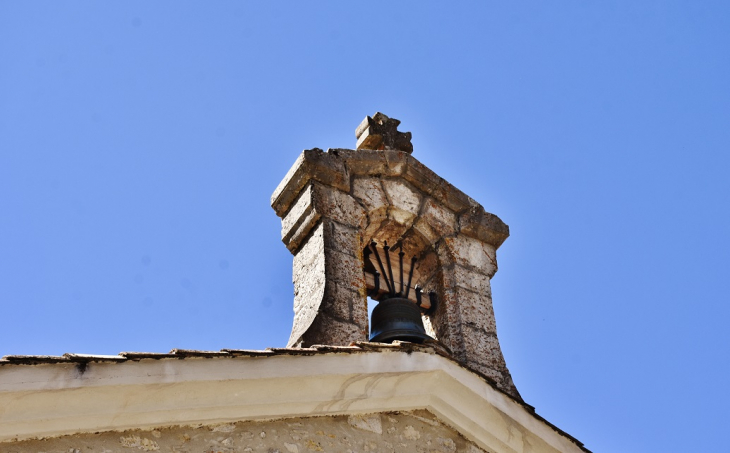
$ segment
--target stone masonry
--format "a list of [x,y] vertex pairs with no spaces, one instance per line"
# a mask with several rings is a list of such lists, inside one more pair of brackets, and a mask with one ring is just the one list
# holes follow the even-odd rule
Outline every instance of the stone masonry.
[[363,264],[363,248],[372,241],[393,244],[400,243],[407,257],[418,257],[416,268],[424,289],[436,291],[439,301],[437,311],[423,318],[427,333],[448,348],[455,359],[493,381],[500,389],[520,399],[507,368],[498,342],[489,281],[497,270],[496,250],[509,235],[509,228],[496,216],[412,157],[408,151],[388,149],[377,150],[313,149],[302,153],[272,196],[272,206],[282,221],[282,240],[294,256],[294,321],[288,347],[304,347],[316,344],[342,345],[368,340],[367,290]]
[[444,453],[483,453],[484,451],[452,429],[443,424],[429,412],[422,411],[325,417],[297,418],[268,421],[243,421],[210,425],[182,426],[172,426],[134,430],[93,433],[14,442],[0,447],[0,451],[11,453],[57,453],[168,452],[186,453],[190,452],[213,453],[245,452],[258,453],[356,452]]

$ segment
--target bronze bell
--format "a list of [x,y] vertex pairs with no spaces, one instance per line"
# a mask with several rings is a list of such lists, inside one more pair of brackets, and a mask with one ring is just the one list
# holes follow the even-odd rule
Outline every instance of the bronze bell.
[[[372,242],[364,251],[365,261],[365,273],[372,276],[373,283],[368,295],[379,302],[372,313],[370,342],[390,343],[396,340],[420,343],[432,338],[426,334],[421,313],[432,314],[436,307],[436,296],[435,292],[430,292],[428,305],[422,304],[422,290],[417,284],[414,289],[416,299],[415,303],[408,298],[411,286],[416,257],[412,257],[407,283],[404,278],[404,265],[403,258],[405,254],[401,244],[396,263],[396,272],[394,272],[390,255],[391,248],[386,244],[382,247],[385,256],[383,261],[378,252],[376,243]],[[380,280],[381,276],[385,285],[384,291],[380,291]],[[376,262],[380,272],[375,269]],[[398,281],[393,277],[399,276]]]
[[370,341],[372,342],[389,343],[395,340],[407,341],[415,343],[422,343],[427,339],[432,339],[426,334],[421,315],[421,309],[410,300],[400,297],[393,297],[382,301],[373,309],[372,316],[372,323]]

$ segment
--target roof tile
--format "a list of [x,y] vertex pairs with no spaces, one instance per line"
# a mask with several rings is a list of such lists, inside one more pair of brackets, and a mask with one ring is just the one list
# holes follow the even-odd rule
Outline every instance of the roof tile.
[[73,362],[84,361],[124,361],[127,359],[125,357],[118,355],[106,355],[84,354],[66,353],[62,356]]

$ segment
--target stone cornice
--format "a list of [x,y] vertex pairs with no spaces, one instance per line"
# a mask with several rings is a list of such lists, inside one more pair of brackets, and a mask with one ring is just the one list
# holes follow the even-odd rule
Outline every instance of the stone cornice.
[[302,354],[292,355],[194,357],[183,359],[165,358],[118,362],[65,363],[5,366],[0,369],[0,442],[77,433],[244,420],[254,420],[427,409],[483,448],[498,452],[548,451],[573,452],[586,451],[581,444],[550,425],[524,405],[496,389],[480,376],[437,354],[415,350],[403,351],[395,347],[375,351],[321,352],[301,350]]
[[499,217],[485,211],[481,205],[424,165],[407,152],[388,150],[380,151],[364,150],[331,149],[326,152],[319,149],[303,151],[271,196],[271,205],[278,215],[283,218],[296,203],[302,191],[313,181],[349,193],[351,189],[351,181],[353,177],[360,176],[400,177],[407,181],[420,191],[436,200],[456,214],[459,218],[462,233],[488,243],[498,248],[509,235],[509,228]]

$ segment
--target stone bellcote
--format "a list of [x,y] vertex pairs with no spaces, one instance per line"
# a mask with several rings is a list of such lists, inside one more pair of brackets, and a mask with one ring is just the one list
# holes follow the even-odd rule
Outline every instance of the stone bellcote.
[[305,150],[298,158],[272,196],[271,205],[282,220],[282,240],[293,255],[294,321],[288,347],[306,347],[312,345],[348,345],[354,341],[368,341],[367,293],[372,282],[366,276],[363,249],[373,241],[397,245],[407,258],[416,257],[415,271],[421,286],[436,293],[439,301],[436,311],[423,317],[427,333],[450,350],[454,359],[489,378],[501,389],[519,399],[499,346],[491,297],[490,280],[497,270],[496,250],[510,234],[507,225],[472,199],[411,156],[410,133],[397,132],[398,121],[376,113],[357,128],[358,149]]

